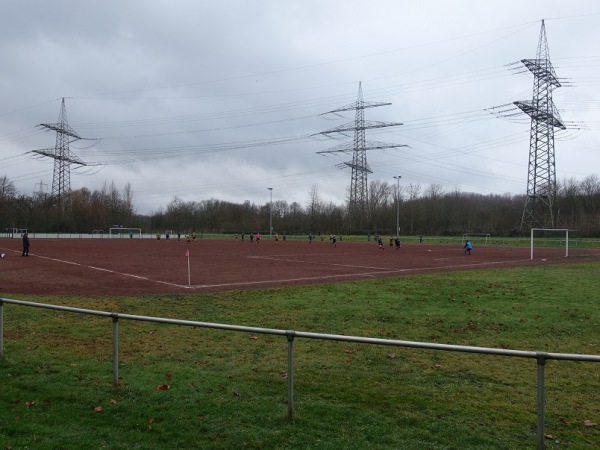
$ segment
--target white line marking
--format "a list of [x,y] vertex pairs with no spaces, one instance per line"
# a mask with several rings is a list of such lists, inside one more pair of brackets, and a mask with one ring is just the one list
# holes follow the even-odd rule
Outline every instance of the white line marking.
[[[200,289],[226,287],[260,285],[309,281],[313,282],[321,280],[339,279],[346,278],[376,277],[383,274],[424,271],[434,271],[442,269],[457,269],[471,267],[483,267],[493,265],[531,261],[528,259],[522,259],[509,261],[483,262],[458,265],[418,268],[392,269],[376,268],[337,264],[326,264],[347,267],[352,267],[379,270],[376,272],[366,272],[350,274],[342,274],[312,277],[265,280],[215,284],[189,285],[184,285],[151,279],[147,277],[119,272],[105,268],[97,267],[50,257],[38,255],[32,255],[32,256],[53,261],[114,274],[162,284],[178,288],[187,289]],[[269,257],[255,256],[256,259],[266,259],[286,261],[295,261],[278,258]],[[311,261],[296,261],[305,263],[316,264]]]
[[365,269],[378,270],[389,270],[389,267],[377,267],[354,265],[334,263],[319,262],[297,259],[290,259],[278,257],[260,256],[254,256],[249,258],[269,260],[274,261],[292,262],[306,264],[332,266],[345,267]]

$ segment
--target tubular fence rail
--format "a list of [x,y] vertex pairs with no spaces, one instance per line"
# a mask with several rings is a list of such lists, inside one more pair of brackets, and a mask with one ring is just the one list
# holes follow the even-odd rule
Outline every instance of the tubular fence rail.
[[286,337],[288,344],[288,395],[287,402],[289,419],[293,421],[294,407],[294,378],[293,374],[294,362],[293,358],[294,340],[298,338],[338,341],[377,345],[481,354],[499,356],[535,359],[537,363],[537,445],[538,449],[544,449],[544,405],[545,401],[544,386],[544,370],[546,360],[553,360],[595,362],[600,362],[600,356],[596,355],[570,354],[511,350],[481,347],[428,343],[341,335],[327,334],[253,327],[173,319],[157,317],[135,315],[63,306],[18,300],[4,298],[0,298],[0,358],[4,357],[4,303],[23,306],[48,309],[111,318],[113,327],[113,386],[118,386],[119,370],[118,352],[119,348],[118,327],[119,320],[130,320],[233,331],[265,334]]

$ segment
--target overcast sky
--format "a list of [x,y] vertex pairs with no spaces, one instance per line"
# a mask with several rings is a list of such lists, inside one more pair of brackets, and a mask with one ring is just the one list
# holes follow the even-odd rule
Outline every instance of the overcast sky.
[[343,204],[351,173],[336,166],[352,158],[346,154],[320,155],[316,153],[352,140],[352,134],[333,140],[315,134],[354,120],[352,111],[341,117],[322,114],[354,102],[361,82],[365,101],[393,103],[389,106],[364,110],[366,120],[404,123],[396,127],[367,131],[367,140],[404,144],[411,147],[368,151],[369,179],[396,183],[393,176],[402,176],[400,186],[440,184],[444,189],[487,194],[526,193],[530,122],[527,116],[499,119],[488,109],[532,97],[533,77],[509,64],[536,56],[541,20],[545,20],[551,59],[564,86],[554,91],[554,101],[569,129],[556,135],[556,177],[581,179],[600,172],[599,134],[600,126],[600,5],[595,1],[450,0],[418,1],[289,0],[221,1],[179,0],[30,1],[3,1],[0,30],[0,176],[7,175],[21,193],[52,192],[53,159],[34,157],[30,150],[55,147],[55,133],[37,129],[36,124],[58,122],[61,98],[65,97],[69,125],[82,137],[93,139],[71,143],[71,151],[91,166],[71,169],[71,188],[99,189],[113,182],[120,191],[130,182],[137,212],[146,214],[164,208],[176,196],[185,201],[212,199],[263,204],[269,202],[269,186],[274,199],[306,205],[310,190],[316,186],[322,200]]

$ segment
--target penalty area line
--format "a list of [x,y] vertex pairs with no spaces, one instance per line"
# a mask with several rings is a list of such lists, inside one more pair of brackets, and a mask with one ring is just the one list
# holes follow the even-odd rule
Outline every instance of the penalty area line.
[[389,270],[389,267],[384,267],[366,266],[346,264],[332,263],[318,262],[299,259],[292,259],[277,257],[262,256],[258,257],[256,256],[252,256],[248,258],[254,259],[258,259],[274,261],[287,262],[303,264],[320,265],[331,267],[343,267],[359,269],[376,270],[380,270],[384,271]]
[[[113,274],[137,279],[147,281],[157,282],[167,284],[172,284],[154,280],[143,276],[125,273],[112,270],[100,267],[93,266],[55,258],[45,256],[37,255],[31,255],[39,258],[44,259],[52,261],[81,267],[85,268]],[[171,285],[176,286],[180,286],[175,284]]]

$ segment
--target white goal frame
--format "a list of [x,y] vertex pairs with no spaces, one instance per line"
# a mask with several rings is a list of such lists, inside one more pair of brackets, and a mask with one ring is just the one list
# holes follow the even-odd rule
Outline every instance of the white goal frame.
[[[565,257],[569,257],[569,229],[559,229],[537,228],[531,228],[530,243],[530,259],[533,260],[534,258],[534,237],[535,231],[544,231],[565,232]],[[570,230],[573,231],[575,230]]]
[[491,237],[490,233],[463,233],[462,238],[461,245],[464,245],[466,241],[473,237],[483,237],[484,239],[484,246],[488,246],[490,242],[491,238]]
[[25,234],[29,232],[28,231],[26,228],[12,228],[11,232],[13,237],[21,237]]
[[[130,231],[138,235],[138,238],[142,239],[142,229],[140,228],[118,227],[111,227],[113,228],[109,228],[109,237],[112,238],[115,236],[121,237],[125,234],[128,238],[129,237],[129,233]],[[116,231],[118,232],[113,232]]]

